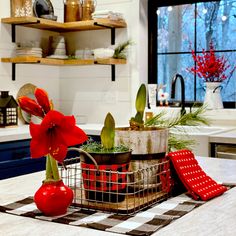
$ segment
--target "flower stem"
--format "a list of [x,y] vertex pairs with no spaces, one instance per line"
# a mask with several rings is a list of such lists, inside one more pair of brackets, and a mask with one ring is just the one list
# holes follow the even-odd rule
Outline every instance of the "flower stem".
[[44,182],[59,181],[60,179],[60,177],[58,169],[57,161],[49,154],[46,157],[46,178]]
[[51,180],[53,179],[52,170],[51,166],[50,155],[47,155],[46,158],[46,181]]
[[52,155],[48,155],[50,160],[51,167],[51,171],[53,176],[53,180],[55,181],[59,181],[60,179],[60,177],[58,169],[57,161],[52,157],[50,156]]

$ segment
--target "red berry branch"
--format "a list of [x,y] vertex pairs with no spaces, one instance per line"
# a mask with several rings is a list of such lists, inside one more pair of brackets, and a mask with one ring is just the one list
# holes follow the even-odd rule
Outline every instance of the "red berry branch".
[[191,73],[195,74],[201,78],[203,78],[205,82],[221,82],[225,80],[230,77],[236,68],[236,66],[230,71],[228,75],[227,76],[226,72],[230,67],[230,65],[228,61],[224,56],[218,57],[215,55],[215,51],[212,41],[210,44],[210,51],[206,52],[204,48],[202,51],[202,55],[196,55],[196,54],[193,49],[192,51],[192,55],[193,59],[196,64],[196,68],[195,66],[187,69]]

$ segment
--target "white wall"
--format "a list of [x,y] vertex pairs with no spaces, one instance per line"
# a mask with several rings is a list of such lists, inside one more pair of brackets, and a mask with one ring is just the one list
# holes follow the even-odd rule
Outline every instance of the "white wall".
[[[35,85],[43,88],[48,91],[49,94],[53,101],[56,108],[59,108],[59,91],[60,93],[59,84],[59,72],[60,72],[58,67],[45,66],[39,65],[21,65],[23,64],[16,65],[16,80],[12,82],[12,67],[11,63],[0,63],[0,91],[5,90],[10,91],[10,94],[16,97],[17,93],[22,86],[27,83],[31,83]],[[40,41],[40,44],[46,49],[47,44],[49,36],[53,33],[44,31],[22,27],[16,26],[16,42],[21,42],[29,40],[36,41]],[[14,50],[15,44],[11,42],[11,26],[4,24],[0,24],[0,58],[5,57],[9,57],[14,55]],[[10,15],[10,0],[8,1],[0,1],[0,18],[9,17]]]
[[[141,18],[139,13],[140,2],[148,2],[144,0],[140,1],[134,0],[97,0],[97,10],[107,9],[123,13],[128,25],[127,29],[116,29],[116,45],[130,39],[135,43],[130,49],[128,63],[125,65],[116,65],[116,82],[111,82],[111,70],[110,66],[97,65],[87,66],[60,67],[31,65],[16,65],[16,81],[11,81],[11,64],[5,63],[0,63],[0,90],[9,90],[12,95],[16,96],[17,92],[22,85],[26,83],[32,83],[46,89],[56,105],[64,114],[87,115],[89,123],[102,123],[107,112],[111,112],[115,117],[117,124],[127,124],[132,112],[134,115],[134,101],[137,90],[141,82],[147,82],[147,76],[146,68],[147,60],[146,58],[147,50],[146,40],[142,31],[145,27],[143,20],[145,16],[143,10]],[[106,47],[110,45],[110,30],[92,31],[69,33],[65,34],[71,49],[91,48]],[[39,40],[41,37],[41,44],[46,48],[49,35],[54,33],[21,27],[17,27],[17,41],[32,40]],[[1,24],[0,33],[0,57],[6,57],[11,56],[14,50],[14,46],[11,42],[11,26]],[[63,1],[52,0],[55,14],[59,17],[59,21],[63,21]],[[10,15],[10,1],[0,1],[0,18],[7,17]],[[143,22],[139,25],[140,17]],[[70,45],[75,44],[74,48]]]
[[[147,60],[145,59],[147,51],[147,46],[145,40],[140,40],[141,25],[138,23],[140,19],[139,13],[140,1],[134,0],[97,0],[97,10],[111,10],[120,12],[124,14],[128,26],[127,29],[116,29],[116,45],[130,39],[135,43],[129,50],[128,63],[125,65],[116,65],[116,82],[111,82],[111,70],[110,66],[98,66],[70,67],[60,69],[61,80],[60,81],[61,106],[64,112],[70,114],[70,113],[82,115],[87,115],[89,123],[103,122],[105,116],[107,112],[111,112],[115,117],[117,124],[124,124],[128,123],[129,119],[134,112],[134,98],[141,81],[147,81],[146,68]],[[110,46],[110,30],[99,30],[64,34],[67,38],[69,45],[76,45],[72,48],[72,54],[75,49],[107,47]],[[139,49],[141,46],[146,54],[141,55]]]
[[[129,49],[128,62],[126,65],[116,65],[116,82],[111,82],[111,70],[110,66],[97,65],[64,67],[35,65],[16,65],[16,81],[11,80],[11,63],[0,63],[0,90],[9,90],[11,95],[15,96],[22,85],[26,83],[32,83],[47,90],[50,96],[53,100],[56,108],[68,115],[72,114],[76,115],[86,115],[88,119],[87,123],[102,123],[107,112],[111,112],[114,116],[117,124],[127,124],[131,115],[135,115],[135,98],[138,87],[142,82],[147,83],[147,0],[97,0],[97,10],[107,9],[124,13],[127,24],[127,29],[116,29],[116,43],[118,44],[130,38],[135,44]],[[96,31],[85,31],[65,34],[72,52],[76,49],[106,47],[110,45],[110,30],[100,30]],[[17,26],[17,41],[31,40],[40,41],[43,48],[47,50],[48,41],[49,35],[58,34],[52,32],[33,29]],[[14,49],[14,45],[11,41],[11,25],[0,24],[0,58],[12,56]],[[215,125],[235,125],[235,117],[236,109],[233,110],[215,111],[208,112]],[[63,22],[63,1],[51,0],[53,4],[55,15],[57,15],[59,21]],[[8,1],[0,1],[0,18],[8,17],[10,14],[10,0]]]

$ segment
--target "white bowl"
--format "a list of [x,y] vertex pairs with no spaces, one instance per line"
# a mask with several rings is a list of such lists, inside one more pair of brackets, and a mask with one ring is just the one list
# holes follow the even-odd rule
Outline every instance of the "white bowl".
[[94,56],[95,59],[99,58],[103,59],[107,58],[111,58],[114,54],[114,49],[106,48],[98,48],[93,50]]

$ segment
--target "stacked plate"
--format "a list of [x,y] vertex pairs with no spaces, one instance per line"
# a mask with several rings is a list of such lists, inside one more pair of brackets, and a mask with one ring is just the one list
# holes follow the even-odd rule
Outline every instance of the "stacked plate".
[[36,48],[38,47],[33,48],[29,47],[17,47],[16,50],[16,56],[25,56],[40,57],[41,59],[42,55],[42,48]]

